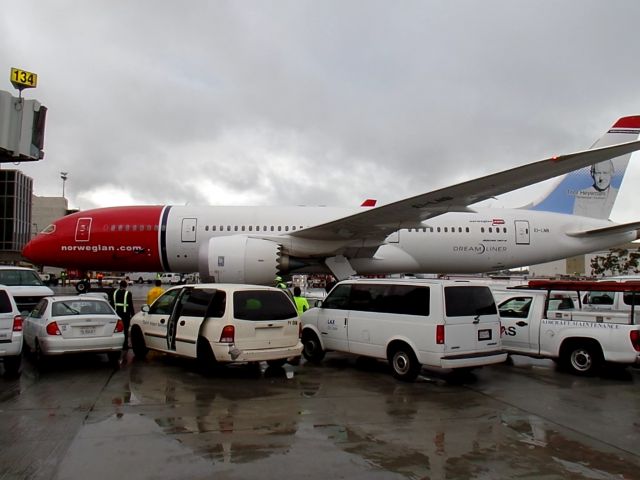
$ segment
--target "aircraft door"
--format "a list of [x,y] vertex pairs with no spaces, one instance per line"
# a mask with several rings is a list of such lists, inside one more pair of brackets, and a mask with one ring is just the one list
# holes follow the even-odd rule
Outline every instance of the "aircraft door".
[[92,221],[92,218],[79,218],[77,222],[75,236],[75,242],[88,242],[90,239],[90,233]]
[[524,220],[516,220],[515,223],[516,241],[516,245],[530,245],[530,235],[529,222]]
[[197,218],[182,218],[182,236],[181,238],[182,242],[196,242]]

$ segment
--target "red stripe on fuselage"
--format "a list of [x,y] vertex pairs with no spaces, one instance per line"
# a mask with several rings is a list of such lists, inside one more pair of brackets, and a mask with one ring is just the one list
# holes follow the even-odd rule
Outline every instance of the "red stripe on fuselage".
[[40,233],[24,247],[23,255],[35,264],[79,269],[118,272],[149,271],[162,271],[159,252],[159,240],[160,219],[163,206],[133,206],[104,208],[74,213],[57,220],[53,223],[55,230],[50,233]]

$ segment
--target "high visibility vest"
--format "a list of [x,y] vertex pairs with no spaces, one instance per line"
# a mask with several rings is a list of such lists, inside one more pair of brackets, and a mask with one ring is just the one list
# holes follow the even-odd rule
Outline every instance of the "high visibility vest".
[[298,312],[298,314],[302,314],[305,311],[309,309],[309,305],[307,300],[303,297],[294,297],[296,308]]
[[128,303],[127,299],[128,297],[129,291],[125,290],[124,291],[123,303],[118,303],[117,300],[117,292],[121,289],[116,289],[113,294],[113,299],[114,307],[117,311],[118,307],[121,307],[123,311],[127,312]]

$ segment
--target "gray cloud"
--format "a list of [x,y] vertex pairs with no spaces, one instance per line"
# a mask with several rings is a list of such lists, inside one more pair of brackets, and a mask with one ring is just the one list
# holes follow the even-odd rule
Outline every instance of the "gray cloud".
[[[129,201],[144,203],[312,204],[357,205],[366,197],[385,202],[564,152],[586,148],[620,116],[640,112],[635,33],[640,6],[637,2],[565,1],[411,1],[394,4],[380,1],[164,2],[38,2],[29,0],[2,7],[0,52],[6,71],[13,65],[39,73],[39,88],[26,93],[49,107],[44,161],[17,167],[34,178],[37,195],[60,195],[59,171],[69,171],[66,190],[72,206],[84,209]],[[632,165],[621,194],[627,206],[637,202],[633,187],[640,169]],[[614,219],[637,220],[635,210],[615,207]]]

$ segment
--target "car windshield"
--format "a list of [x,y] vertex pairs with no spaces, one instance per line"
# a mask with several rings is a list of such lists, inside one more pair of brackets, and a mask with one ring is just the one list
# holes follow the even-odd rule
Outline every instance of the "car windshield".
[[24,270],[0,269],[0,284],[11,286],[42,286],[44,285],[35,271],[29,270]]
[[52,308],[52,316],[85,315],[113,315],[114,313],[110,306],[107,302],[94,300],[67,300],[54,302]]

